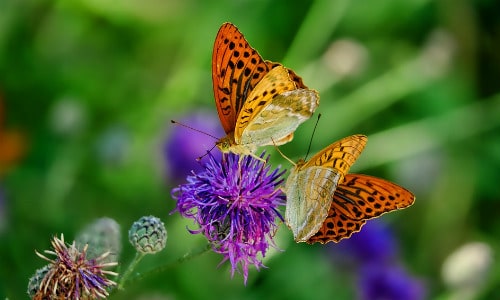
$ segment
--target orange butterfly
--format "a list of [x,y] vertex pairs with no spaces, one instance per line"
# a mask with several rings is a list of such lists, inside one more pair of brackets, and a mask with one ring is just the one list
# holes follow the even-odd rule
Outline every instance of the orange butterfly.
[[303,84],[302,79],[291,70],[284,67],[281,64],[263,60],[256,50],[250,46],[240,31],[232,23],[224,23],[219,30],[215,40],[212,61],[212,76],[215,101],[221,123],[227,135],[219,140],[216,145],[223,152],[231,152],[242,155],[252,155],[258,146],[273,145],[282,145],[292,140],[293,134],[297,127],[311,116],[319,104],[319,96],[317,92],[309,89]]
[[355,174],[347,174],[348,170],[359,156],[366,145],[367,139],[364,135],[353,135],[336,142],[323,149],[308,161],[300,160],[292,170],[286,182],[286,191],[287,199],[285,221],[292,231],[296,242],[306,242],[311,244],[316,242],[325,243],[332,241],[337,242],[344,238],[350,237],[353,232],[358,232],[367,220],[381,215],[386,212],[407,207],[413,204],[415,198],[413,194],[400,186],[385,180],[367,175]]

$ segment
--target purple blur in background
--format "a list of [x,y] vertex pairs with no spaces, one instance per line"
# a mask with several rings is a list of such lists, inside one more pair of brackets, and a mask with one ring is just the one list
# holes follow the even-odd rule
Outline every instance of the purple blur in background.
[[[212,155],[220,162],[221,154],[218,148],[213,148],[217,139],[204,134],[179,125],[171,124],[172,128],[169,136],[163,145],[163,152],[166,163],[166,173],[169,179],[177,183],[184,181],[187,175],[191,174],[191,170],[197,172],[203,169],[200,164],[196,159],[206,154],[207,151],[211,149]],[[187,115],[176,121],[219,138],[225,135],[216,113],[205,111],[197,111],[189,115]]]

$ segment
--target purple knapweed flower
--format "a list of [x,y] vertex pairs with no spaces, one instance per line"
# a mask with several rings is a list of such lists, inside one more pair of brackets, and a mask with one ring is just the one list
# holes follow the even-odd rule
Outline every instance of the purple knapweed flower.
[[333,248],[329,249],[337,263],[351,269],[355,273],[358,278],[357,286],[359,296],[358,298],[362,300],[388,300],[397,299],[416,300],[425,299],[426,293],[425,287],[422,281],[409,275],[405,269],[401,266],[398,250],[398,243],[392,231],[388,225],[378,220],[371,220],[365,225],[361,231],[354,234],[348,239],[344,240]]
[[362,267],[359,272],[359,298],[362,300],[398,300],[402,299],[409,300],[420,300],[425,299],[426,294],[424,285],[422,281],[413,277],[402,267],[395,265],[369,264]]
[[285,199],[284,195],[279,187],[284,181],[282,177],[285,171],[278,168],[272,171],[270,165],[251,156],[240,157],[231,153],[223,155],[221,161],[217,161],[210,153],[203,170],[197,173],[193,172],[187,178],[187,183],[180,185],[172,190],[173,198],[177,200],[176,210],[184,217],[191,218],[201,227],[196,230],[189,230],[192,234],[203,233],[210,242],[214,251],[224,256],[222,263],[227,260],[231,263],[232,269],[231,276],[237,271],[243,272],[245,285],[248,277],[249,266],[254,265],[258,271],[263,265],[258,255],[264,257],[269,246],[276,247],[272,239],[277,226],[275,218],[284,219],[278,211],[278,206],[284,205]]
[[88,244],[80,251],[77,247],[75,242],[69,245],[64,242],[64,237],[62,234],[60,239],[56,237],[52,240],[53,251],[46,250],[45,253],[55,256],[52,260],[37,252],[37,255],[49,262],[48,269],[45,274],[36,293],[36,299],[95,299],[106,298],[109,294],[108,289],[117,284],[105,276],[109,275],[116,276],[117,273],[103,269],[109,267],[116,266],[117,262],[110,262],[104,263],[103,260],[108,256],[110,252],[106,252],[94,259],[89,259],[87,255]]
[[375,220],[370,220],[365,225],[362,230],[354,234],[348,239],[346,239],[331,249],[334,254],[342,256],[341,261],[348,261],[358,265],[363,265],[376,262],[377,263],[384,263],[396,260],[398,253],[398,247],[397,242],[389,226],[381,221]]
[[[182,118],[178,121],[183,124],[202,131],[214,136],[212,137],[178,125],[174,125],[170,124],[172,128],[168,138],[163,145],[163,156],[165,160],[167,176],[178,183],[182,182],[193,170],[197,172],[203,169],[196,160],[214,146],[217,139],[213,137],[223,137],[224,133],[218,119],[217,115],[212,113],[199,111]],[[216,153],[215,156],[220,161],[220,153]]]

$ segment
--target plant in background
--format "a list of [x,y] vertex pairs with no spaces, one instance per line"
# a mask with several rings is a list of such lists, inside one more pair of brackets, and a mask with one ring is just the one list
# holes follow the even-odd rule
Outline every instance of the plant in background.
[[[168,177],[173,181],[179,183],[184,181],[186,177],[193,171],[197,172],[202,170],[202,165],[195,160],[204,154],[206,150],[211,149],[215,144],[216,139],[210,136],[179,126],[173,126],[169,135],[163,145],[163,155],[166,166],[166,172]],[[185,116],[178,121],[183,124],[215,136],[221,136],[224,134],[215,113],[206,111],[195,111],[195,112]],[[220,161],[221,154],[217,152],[213,155]]]
[[134,222],[129,231],[129,241],[136,250],[136,254],[133,260],[129,265],[120,280],[118,288],[123,289],[128,278],[137,265],[146,254],[156,254],[165,248],[167,239],[167,232],[163,222],[160,219],[153,216],[143,216],[138,221]]
[[34,298],[37,294],[42,295],[39,291],[43,280],[46,275],[50,270],[51,269],[51,265],[47,265],[43,267],[36,270],[34,274],[29,279],[27,292],[30,297],[30,298]]
[[475,241],[464,244],[453,250],[445,259],[441,267],[441,273],[442,281],[448,289],[450,295],[450,299],[464,299],[491,298],[487,295],[481,295],[485,286],[487,286],[493,276],[494,262],[494,251],[490,245],[484,242]]
[[359,299],[364,300],[382,299],[391,300],[397,300],[401,299],[410,300],[421,300],[425,299],[425,291],[424,287],[420,281],[409,274],[403,267],[396,264],[377,264],[375,263],[362,266],[359,270],[358,287]]
[[[63,234],[60,238],[55,237],[52,241],[53,250],[46,250],[45,254],[53,254],[56,258],[50,259],[36,251],[37,255],[49,262],[49,264],[37,270],[29,280],[27,294],[34,299],[95,299],[108,298],[112,289],[118,284],[106,277],[110,276],[118,276],[118,274],[104,269],[116,266],[118,263],[113,259],[118,259],[121,251],[120,238],[120,227],[115,220],[108,218],[100,218],[85,227],[79,234],[76,241],[71,244],[65,243]],[[167,232],[162,221],[154,216],[146,216],[133,223],[129,232],[129,240],[137,251],[137,255],[120,278],[118,287],[122,289],[128,278],[139,261],[147,254],[154,254],[164,249],[167,238]]]
[[[109,276],[117,276],[117,273],[104,269],[106,268],[116,266],[117,262],[101,262],[110,254],[107,252],[94,259],[87,258],[87,253],[88,245],[84,246],[82,250],[77,249],[75,241],[69,245],[64,242],[64,237],[61,233],[61,238],[54,237],[51,243],[54,250],[46,250],[45,253],[55,256],[55,258],[49,258],[37,252],[37,255],[49,262],[49,265],[38,270],[29,282],[28,293],[36,299],[95,299],[106,298],[109,294],[109,289],[117,284],[106,277]],[[38,287],[35,286],[39,283]]]
[[425,299],[426,291],[422,281],[410,275],[401,264],[398,255],[398,244],[389,226],[380,221],[371,220],[367,222],[363,229],[329,250],[333,252],[334,259],[339,266],[352,270],[357,277],[358,293],[359,299],[365,300],[378,299],[396,300],[397,299],[418,300]]
[[120,257],[122,247],[121,242],[121,238],[120,225],[113,219],[104,217],[96,220],[85,227],[79,232],[75,240],[79,249],[88,243],[89,247],[88,252],[89,257],[94,258],[100,256],[102,253],[109,252],[109,254],[105,259],[105,261],[118,261]]

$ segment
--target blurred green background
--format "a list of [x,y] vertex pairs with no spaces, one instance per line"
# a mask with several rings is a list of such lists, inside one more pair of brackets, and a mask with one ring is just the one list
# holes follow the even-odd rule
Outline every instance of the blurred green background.
[[[0,210],[0,298],[25,299],[29,276],[45,264],[33,251],[48,249],[51,236],[63,233],[69,242],[83,226],[102,216],[112,217],[122,225],[123,253],[119,263],[126,265],[135,254],[126,239],[129,226],[142,215],[156,215],[164,221],[170,235],[164,252],[143,259],[140,271],[173,261],[192,249],[203,248],[205,240],[186,231],[193,224],[170,212],[176,206],[169,193],[175,182],[164,175],[168,172],[161,149],[172,128],[170,119],[178,119],[202,108],[215,113],[211,81],[211,55],[214,38],[222,22],[233,22],[265,59],[281,62],[302,76],[306,85],[320,91],[322,116],[312,143],[313,153],[344,136],[361,132],[369,136],[368,146],[351,171],[379,176],[401,184],[417,194],[414,206],[381,218],[392,226],[400,246],[401,263],[412,275],[425,281],[429,299],[451,299],[454,292],[441,276],[442,263],[456,249],[467,242],[482,242],[498,255],[500,240],[500,3],[493,0],[466,1],[392,0],[368,1],[292,1],[100,0],[49,1],[40,0],[0,0],[0,90],[4,115],[0,116],[0,191],[3,195]],[[240,274],[231,279],[227,263],[217,268],[221,256],[209,253],[127,287],[126,291],[112,295],[115,299],[352,299],[356,295],[354,279],[327,258],[337,246],[294,244],[290,233],[282,224],[275,241],[284,252],[274,252],[264,259],[268,268],[257,272],[252,268],[246,288]],[[499,299],[500,264],[493,258],[473,299]],[[280,149],[295,160],[305,155],[314,124],[312,119],[297,130],[295,140]],[[272,164],[291,167],[271,146]],[[200,145],[199,155],[207,149]]]

